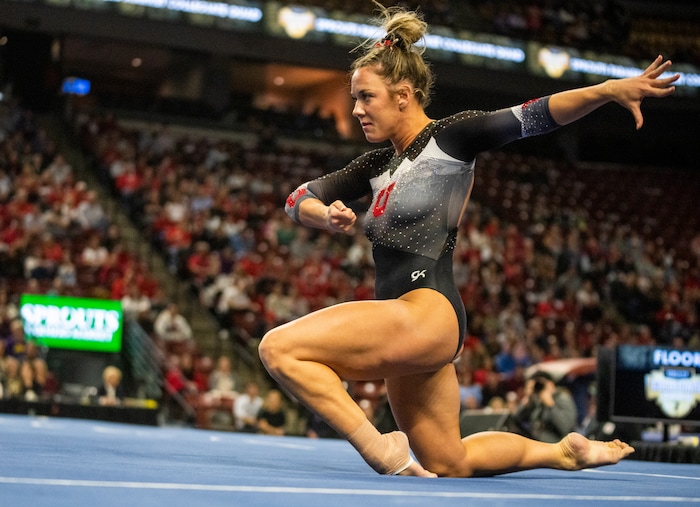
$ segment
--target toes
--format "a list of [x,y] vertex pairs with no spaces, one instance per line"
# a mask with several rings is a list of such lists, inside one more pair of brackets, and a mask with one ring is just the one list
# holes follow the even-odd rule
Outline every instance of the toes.
[[405,469],[397,475],[408,476],[413,476],[431,478],[436,478],[438,474],[435,474],[424,469],[421,465],[416,462],[412,460],[411,464]]

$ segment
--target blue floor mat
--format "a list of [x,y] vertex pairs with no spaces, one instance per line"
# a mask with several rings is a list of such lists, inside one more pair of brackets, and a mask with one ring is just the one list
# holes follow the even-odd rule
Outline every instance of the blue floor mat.
[[183,428],[164,428],[82,420],[9,415],[0,415],[0,506],[58,507],[243,506],[331,506],[335,507],[410,506],[515,506],[522,507],[563,506],[572,507],[643,506],[700,504],[700,465],[647,462],[626,460],[614,466],[578,472],[535,470],[479,479],[429,479],[381,476],[374,473],[346,441],[309,439],[301,437],[274,437]]

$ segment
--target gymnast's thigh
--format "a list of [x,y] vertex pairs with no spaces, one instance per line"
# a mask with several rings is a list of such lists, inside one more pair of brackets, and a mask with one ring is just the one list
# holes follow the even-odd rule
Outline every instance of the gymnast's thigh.
[[396,299],[348,302],[319,310],[270,331],[262,341],[269,348],[273,341],[277,352],[299,360],[320,362],[333,368],[341,377],[351,380],[384,378],[428,371],[434,371],[452,360],[457,336],[457,320],[449,301],[436,291],[429,289],[420,289]]

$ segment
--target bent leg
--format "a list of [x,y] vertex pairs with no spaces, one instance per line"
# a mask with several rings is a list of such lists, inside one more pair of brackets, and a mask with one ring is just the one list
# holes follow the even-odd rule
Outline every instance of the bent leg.
[[341,379],[366,380],[435,369],[449,360],[454,352],[455,343],[444,339],[444,335],[455,336],[456,318],[451,322],[436,312],[436,308],[453,313],[447,301],[435,291],[427,290],[416,296],[421,302],[406,300],[369,301],[346,303],[318,311],[279,327],[267,333],[260,345],[260,356],[267,370],[276,381],[302,403],[325,419],[337,432],[347,438],[373,468],[380,473],[398,473],[407,467],[406,474],[429,475],[417,464],[411,463],[407,439],[401,435],[381,435],[372,425],[368,426],[365,414],[345,390]]
[[412,449],[423,466],[441,476],[459,477],[488,476],[536,468],[552,468],[566,470],[574,470],[617,463],[634,450],[623,442],[599,442],[591,441],[579,434],[572,433],[556,444],[543,443],[513,433],[503,432],[481,432],[461,439],[459,427],[459,388],[453,364],[449,364],[434,374],[426,374],[387,379],[387,393],[399,428],[407,433]]
[[[268,348],[261,348],[261,355],[269,372],[276,381],[306,406],[315,411],[322,417],[341,435],[345,436],[370,466],[380,474],[395,474],[405,471],[411,464],[409,446],[405,435],[381,435],[366,417],[364,411],[357,405],[344,388],[340,378],[329,366],[313,361],[285,361],[287,367],[272,358]],[[421,475],[423,470],[416,470],[415,475]],[[265,347],[269,346],[270,341],[268,337]]]
[[406,433],[415,456],[424,467],[440,476],[472,476],[461,440],[459,425],[459,415],[460,407],[458,382],[453,364],[449,363],[435,372],[388,378],[386,380],[387,396],[398,428]]

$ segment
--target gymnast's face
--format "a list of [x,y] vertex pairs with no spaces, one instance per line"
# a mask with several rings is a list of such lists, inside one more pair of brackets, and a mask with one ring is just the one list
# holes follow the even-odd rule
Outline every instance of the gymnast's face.
[[351,80],[351,95],[354,101],[353,116],[359,120],[366,139],[370,142],[377,143],[393,139],[396,135],[397,129],[400,124],[400,107],[398,95],[392,92],[383,78],[377,74],[372,67],[364,67],[356,70],[353,74]]

